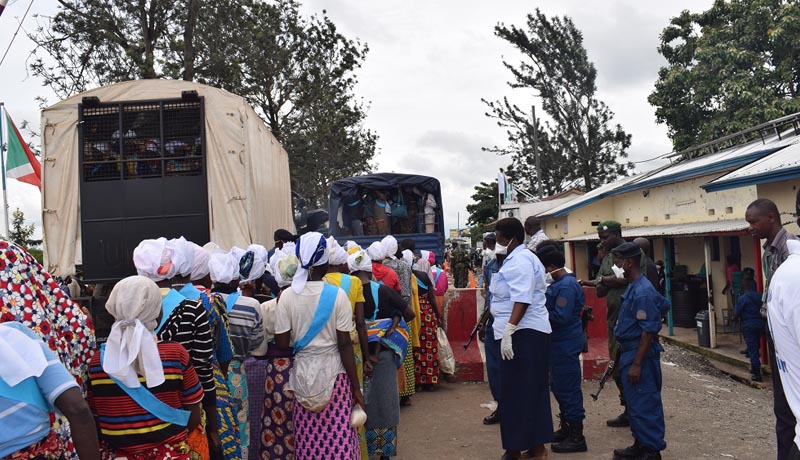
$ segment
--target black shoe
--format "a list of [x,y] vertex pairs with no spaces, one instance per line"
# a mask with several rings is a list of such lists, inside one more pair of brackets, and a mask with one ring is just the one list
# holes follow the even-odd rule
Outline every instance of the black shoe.
[[583,432],[583,427],[582,423],[570,423],[566,422],[564,423],[568,428],[568,435],[566,439],[561,442],[553,443],[551,446],[551,450],[555,453],[572,453],[585,452],[588,450]]
[[630,459],[637,459],[646,453],[644,448],[636,440],[633,445],[623,449],[615,449],[613,452],[614,458],[615,460]]
[[627,409],[617,417],[613,419],[607,420],[606,424],[609,427],[629,427],[629,419]]
[[520,457],[519,453],[513,455],[510,451],[506,451],[502,457],[501,456],[501,460],[518,460]]
[[762,382],[763,380],[761,370],[760,372],[760,369],[756,371],[751,371],[751,380],[755,382]]
[[498,413],[498,411],[496,410],[493,412],[488,416],[484,417],[483,422],[484,425],[489,425],[498,424],[500,421]]
[[749,353],[748,349],[743,349],[745,350],[740,350],[740,354],[744,355],[748,355]]
[[662,460],[662,458],[659,451],[647,448],[643,448],[643,454],[635,458],[635,460]]
[[553,433],[553,443],[559,443],[564,441],[568,438],[569,434],[569,427],[567,423],[562,420],[559,421],[559,429]]

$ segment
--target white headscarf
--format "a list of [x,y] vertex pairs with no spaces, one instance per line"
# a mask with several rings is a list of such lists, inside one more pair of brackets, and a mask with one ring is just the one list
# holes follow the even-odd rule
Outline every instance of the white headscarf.
[[349,241],[346,241],[345,248],[348,253],[351,249],[356,248],[360,248],[360,246],[355,242],[351,240],[347,240]]
[[115,285],[106,304],[106,309],[115,319],[106,343],[102,367],[106,373],[119,380],[128,387],[135,388],[140,386],[138,374],[144,375],[148,389],[160,385],[165,381],[163,369],[154,331],[158,324],[158,319],[162,309],[162,297],[159,289],[153,281],[141,276],[133,276],[124,279]]
[[[244,283],[256,280],[262,277],[265,271],[265,258],[258,255],[253,251],[247,250],[239,261],[239,267],[240,283]],[[246,263],[250,258],[250,264]]]
[[7,385],[14,387],[27,378],[41,376],[47,366],[47,360],[42,350],[42,340],[28,335],[20,329],[27,328],[22,323],[12,322],[0,323],[0,355],[2,355],[3,364],[0,368],[0,377]]
[[194,251],[194,256],[192,268],[190,276],[190,281],[196,281],[205,278],[210,272],[209,266],[210,256],[210,252],[196,244],[192,243]]
[[407,249],[402,251],[403,260],[411,267],[414,265],[413,253],[411,250]]
[[372,261],[382,262],[386,258],[386,254],[383,246],[381,242],[376,241],[369,246],[366,251],[370,257]]
[[171,279],[175,277],[177,273],[177,268],[173,262],[174,250],[167,247],[165,238],[143,240],[134,250],[133,255],[134,264],[139,275],[150,279],[157,282],[167,279]]
[[194,245],[182,236],[180,238],[168,240],[166,243],[166,248],[172,251],[172,261],[175,266],[177,275],[184,277],[190,277],[193,268],[194,258]]
[[239,268],[238,259],[236,259],[229,253],[217,251],[210,255],[209,267],[212,280],[214,283],[227,284],[231,283],[234,279],[238,279],[239,275]]
[[349,256],[347,261],[350,274],[359,271],[371,272],[373,271],[371,258],[366,251],[360,250]]
[[251,244],[246,250],[254,252],[255,258],[260,259],[263,263],[265,268],[264,269],[265,272],[271,272],[269,264],[269,252],[263,245],[255,244]]
[[395,237],[388,235],[381,241],[385,254],[384,258],[396,259],[396,254],[398,250],[398,243]]
[[275,269],[275,277],[279,287],[285,287],[292,284],[292,280],[297,271],[299,266],[299,262],[297,258],[294,254],[286,255],[285,255],[277,261]]
[[332,265],[342,265],[347,263],[348,254],[339,244],[335,238],[331,237],[327,241],[329,249],[329,263]]
[[299,262],[299,266],[292,280],[292,288],[294,292],[298,294],[302,293],[309,277],[309,270],[314,266],[319,266],[328,263],[329,259],[329,253],[326,240],[324,236],[317,232],[310,232],[301,236],[295,252]]

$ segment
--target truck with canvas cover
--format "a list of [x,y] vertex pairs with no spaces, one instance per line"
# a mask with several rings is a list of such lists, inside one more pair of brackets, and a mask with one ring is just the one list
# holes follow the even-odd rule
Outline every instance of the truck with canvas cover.
[[79,94],[42,110],[43,218],[46,269],[56,275],[72,275],[80,268],[87,282],[110,283],[136,273],[132,260],[132,251],[142,239],[183,236],[201,245],[211,241],[226,249],[256,243],[271,247],[274,230],[283,228],[294,231],[288,155],[250,105],[243,98],[220,89],[192,82],[168,80],[143,80],[118,83]]
[[349,240],[355,241],[364,248],[390,234],[400,242],[407,238],[415,241],[417,250],[428,250],[434,252],[438,262],[443,262],[445,237],[440,182],[436,179],[428,176],[390,173],[379,173],[336,180],[331,186],[329,205],[330,233],[342,244]]

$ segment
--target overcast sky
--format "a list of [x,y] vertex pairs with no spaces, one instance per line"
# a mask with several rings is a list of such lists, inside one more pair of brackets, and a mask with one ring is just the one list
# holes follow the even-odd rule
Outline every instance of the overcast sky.
[[[409,1],[306,0],[303,11],[316,14],[324,9],[345,35],[368,43],[370,50],[360,72],[357,94],[370,104],[366,125],[380,136],[376,170],[432,175],[442,182],[446,228],[455,228],[460,217],[462,227],[467,218],[466,208],[475,185],[482,181],[492,181],[510,159],[482,152],[480,148],[504,143],[504,131],[484,115],[486,109],[480,98],[494,100],[506,96],[525,106],[536,101],[528,91],[510,89],[506,84],[509,74],[502,64],[503,58],[515,63],[521,57],[507,44],[493,35],[493,27],[498,23],[524,25],[526,15],[538,6],[546,15],[569,15],[584,34],[584,43],[598,71],[598,96],[617,114],[614,120],[633,136],[629,159],[637,162],[672,150],[664,126],[655,124],[654,109],[646,101],[664,61],[657,51],[660,31],[684,9],[699,11],[709,7],[712,0],[614,0],[586,2],[581,0],[513,1],[442,0],[434,2]],[[33,45],[21,31],[0,69],[0,98],[16,121],[30,120],[38,131],[39,117],[35,96],[46,96],[51,104],[57,102],[51,92],[28,74],[26,60]],[[11,180],[9,184],[9,206],[20,207],[40,229],[40,197],[37,188]],[[0,49],[5,50],[29,0],[12,0],[0,20]],[[53,15],[57,0],[37,0],[23,26],[23,30],[34,30],[38,15]],[[655,162],[639,165],[639,170],[657,166]]]

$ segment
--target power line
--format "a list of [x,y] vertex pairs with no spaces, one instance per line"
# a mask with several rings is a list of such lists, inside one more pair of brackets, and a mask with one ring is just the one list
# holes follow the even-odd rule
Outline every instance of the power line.
[[21,20],[20,20],[15,32],[12,37],[3,55],[0,59],[0,67],[1,67],[11,48],[17,36],[19,31],[31,8],[34,0],[31,0]]

